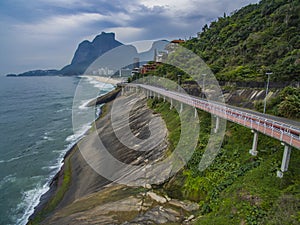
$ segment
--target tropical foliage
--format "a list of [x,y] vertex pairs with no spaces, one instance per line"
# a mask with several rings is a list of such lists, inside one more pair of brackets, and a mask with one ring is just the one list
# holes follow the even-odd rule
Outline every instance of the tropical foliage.
[[245,7],[229,16],[220,17],[217,21],[212,22],[209,26],[205,25],[199,34],[199,38],[194,38],[186,42],[184,46],[201,56],[211,68],[219,80],[234,81],[246,81],[251,80],[262,81],[266,80],[264,73],[269,70],[274,72],[271,79],[275,81],[300,81],[300,32],[299,28],[300,20],[300,2],[297,0],[263,0],[258,4],[253,4]]
[[[300,31],[299,27],[300,21],[300,1],[296,0],[263,0],[259,3],[249,5],[235,12],[230,16],[221,17],[209,25],[206,24],[198,34],[198,38],[193,38],[182,44],[185,47],[200,56],[207,63],[219,81],[266,81],[267,77],[265,73],[269,71],[274,72],[271,76],[271,81],[300,81]],[[176,80],[178,74],[183,73],[174,67],[169,65],[160,65],[156,71],[151,71],[151,75],[165,76],[170,79]],[[182,80],[188,79],[188,76],[183,76]],[[198,66],[191,64],[190,67]]]

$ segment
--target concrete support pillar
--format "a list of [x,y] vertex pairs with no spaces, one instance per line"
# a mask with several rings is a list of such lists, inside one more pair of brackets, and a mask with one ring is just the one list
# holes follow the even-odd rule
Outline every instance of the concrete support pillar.
[[180,113],[182,113],[183,109],[183,103],[180,103]]
[[284,143],[284,151],[282,161],[281,167],[280,171],[277,171],[277,177],[282,178],[283,176],[284,172],[288,171],[288,168],[290,159],[291,151],[292,147],[289,145]]
[[194,107],[194,117],[196,118],[198,114],[197,111],[196,107],[195,109]]
[[171,99],[170,104],[170,111],[173,107],[173,99]]
[[123,86],[121,90],[123,91],[121,91],[121,95],[124,96],[124,88]]
[[163,102],[167,101],[166,100],[166,97],[164,95]]
[[216,122],[214,130],[214,133],[217,133],[219,129],[220,123],[220,119],[217,115],[216,118]]
[[254,133],[253,144],[252,143],[252,148],[249,152],[251,155],[256,156],[258,152],[257,150],[258,138],[258,132],[254,130],[252,130],[252,133]]

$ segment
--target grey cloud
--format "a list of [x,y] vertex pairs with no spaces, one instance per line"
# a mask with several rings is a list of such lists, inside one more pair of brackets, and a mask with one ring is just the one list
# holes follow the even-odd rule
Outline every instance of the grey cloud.
[[[76,48],[77,44],[86,37],[91,37],[99,33],[104,30],[116,31],[116,37],[121,36],[121,42],[128,41],[126,42],[150,39],[156,39],[183,38],[196,35],[201,29],[204,24],[211,22],[212,18],[216,18],[223,15],[224,11],[228,14],[236,9],[251,3],[257,3],[259,0],[242,0],[238,1],[226,0],[191,0],[182,7],[172,7],[167,4],[171,0],[162,0],[158,6],[154,4],[150,7],[138,0],[130,0],[126,1],[120,0],[25,0],[4,0],[0,2],[0,10],[1,28],[0,35],[4,41],[0,42],[0,47],[4,53],[0,57],[0,73],[17,72],[22,72],[22,67],[25,70],[39,68],[58,68],[65,64],[68,64]],[[66,21],[64,25],[64,18],[68,18],[74,16],[93,13],[103,16],[105,19],[87,21],[84,25],[75,24],[69,29]],[[36,24],[40,25],[39,29],[31,30]],[[48,21],[60,21],[56,24],[52,22],[50,27]],[[42,25],[43,20],[47,26]],[[126,34],[126,28],[128,36],[124,38]],[[26,61],[26,65],[20,64]],[[118,32],[123,33],[119,36]],[[181,1],[177,4],[183,4]],[[63,18],[60,20],[55,18]],[[7,47],[11,46],[11,50]],[[31,55],[35,57],[28,57]]]

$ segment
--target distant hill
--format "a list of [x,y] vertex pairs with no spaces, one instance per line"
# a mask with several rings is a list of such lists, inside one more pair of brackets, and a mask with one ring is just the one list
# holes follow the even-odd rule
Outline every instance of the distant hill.
[[27,76],[53,76],[60,75],[60,70],[51,69],[49,70],[36,70],[28,71],[23,73],[17,74],[7,74],[6,76],[10,77]]
[[270,71],[274,72],[271,78],[274,81],[300,81],[300,31],[299,27],[300,21],[300,1],[296,0],[263,0],[259,3],[249,5],[235,12],[230,16],[225,15],[209,25],[205,25],[199,33],[197,38],[192,39],[186,42],[184,46],[198,54],[211,68],[219,80],[228,81],[262,81],[266,80],[265,72]]

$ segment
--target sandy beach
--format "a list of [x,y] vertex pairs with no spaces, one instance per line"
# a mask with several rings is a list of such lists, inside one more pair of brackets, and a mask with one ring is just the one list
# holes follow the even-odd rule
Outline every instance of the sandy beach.
[[100,82],[105,83],[111,84],[114,85],[118,85],[116,84],[121,83],[127,80],[127,78],[115,78],[100,76],[89,75],[85,75],[80,77],[93,79]]

